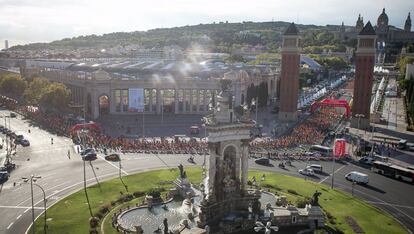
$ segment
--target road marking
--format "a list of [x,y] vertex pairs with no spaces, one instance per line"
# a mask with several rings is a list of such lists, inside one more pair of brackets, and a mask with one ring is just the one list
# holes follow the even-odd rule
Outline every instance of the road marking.
[[[98,155],[98,157],[102,159],[110,165],[117,169],[118,171],[120,168],[119,167],[106,160],[102,156]],[[122,169],[121,170],[121,172],[125,174],[125,175],[129,175],[127,172]]]
[[[18,206],[6,206],[0,205],[0,208],[4,208],[17,209],[25,209],[30,210],[31,208],[32,207]],[[34,209],[45,209],[42,207],[34,207]]]
[[385,205],[398,207],[412,209],[414,208],[414,206],[410,206],[402,205],[395,204],[382,202],[368,201],[367,201],[368,203],[375,204]]
[[[63,185],[67,183],[70,183],[70,181],[66,181],[66,182],[61,183],[57,185],[51,187],[45,190],[45,191],[49,191],[55,188]],[[27,199],[23,201],[16,205],[19,206],[24,203],[32,199],[30,198]],[[39,194],[34,194],[34,198],[36,196],[42,195],[42,193],[37,193]]]
[[[332,176],[332,174],[330,174],[330,175],[326,177],[322,180],[319,182],[317,183],[321,184],[322,183]],[[346,166],[348,165],[344,165],[342,166],[336,170],[335,169],[334,174],[341,170],[341,169]]]
[[21,213],[20,215],[16,217],[16,221],[17,220],[23,215]]
[[12,226],[14,222],[12,222],[8,225],[7,229],[8,229]]

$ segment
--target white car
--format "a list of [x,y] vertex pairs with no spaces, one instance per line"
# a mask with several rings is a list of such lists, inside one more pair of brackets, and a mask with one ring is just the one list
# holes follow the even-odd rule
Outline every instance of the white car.
[[351,172],[345,175],[345,177],[347,180],[361,184],[368,184],[369,180],[368,175],[360,172],[354,171]]
[[314,176],[314,172],[313,170],[309,168],[304,168],[306,169],[299,169],[298,172],[303,175],[310,176]]

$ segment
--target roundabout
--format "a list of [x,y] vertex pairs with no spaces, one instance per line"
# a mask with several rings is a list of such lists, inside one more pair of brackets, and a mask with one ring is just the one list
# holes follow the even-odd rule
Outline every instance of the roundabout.
[[[355,232],[355,228],[360,228],[366,233],[408,233],[405,229],[389,215],[382,212],[368,203],[336,189],[332,190],[325,185],[307,181],[303,179],[266,171],[266,179],[260,182],[259,186],[264,189],[268,189],[271,193],[286,196],[288,201],[298,204],[312,196],[313,192],[317,190],[322,192],[319,201],[325,213],[327,226],[333,230],[349,233]],[[169,170],[165,169],[151,171],[125,176],[124,181],[130,188],[131,194],[120,194],[124,187],[118,179],[112,179],[100,183],[101,189],[96,185],[87,188],[90,195],[90,203],[95,216],[101,216],[97,229],[102,233],[119,233],[112,225],[111,217],[115,213],[119,213],[132,207],[142,203],[146,194],[154,188],[160,188],[162,196],[166,194],[165,191],[173,186],[165,181],[172,181],[179,175],[178,170]],[[88,208],[83,191],[83,189],[60,200],[48,209],[48,233],[88,233],[90,229]],[[196,167],[186,169],[189,180],[192,184],[199,184],[201,180],[201,168]],[[36,233],[43,233],[43,214],[36,219]],[[254,177],[259,178],[263,175],[263,171],[249,171],[249,178]],[[133,196],[131,200],[120,203],[114,202],[123,199],[129,195]],[[287,231],[280,229],[280,233],[292,233]],[[149,222],[155,222],[152,218]],[[162,228],[162,222],[158,226]],[[99,215],[101,211],[106,211]]]

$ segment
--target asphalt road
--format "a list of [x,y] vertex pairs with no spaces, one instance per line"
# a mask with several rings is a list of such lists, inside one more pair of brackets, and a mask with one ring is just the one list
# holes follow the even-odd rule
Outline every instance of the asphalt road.
[[[18,167],[11,175],[10,180],[2,185],[0,193],[0,233],[15,234],[24,233],[31,223],[31,206],[30,185],[23,182],[21,178],[33,174],[43,176],[36,183],[45,189],[48,207],[60,199],[83,187],[83,162],[77,154],[71,141],[64,137],[58,137],[36,127],[30,126],[31,134],[28,133],[29,123],[19,117],[10,120],[12,130],[23,133],[31,144],[30,148],[18,146],[17,155],[13,158]],[[368,174],[370,178],[369,186],[355,186],[354,195],[360,197],[391,214],[404,224],[412,231],[414,230],[414,202],[411,197],[414,192],[414,185],[404,183],[372,173],[368,170],[356,165],[335,163],[335,187],[348,192],[351,192],[351,183],[344,179],[344,175],[350,171],[357,170]],[[188,155],[158,155],[128,154],[123,156],[123,171],[124,175],[158,168],[175,167],[180,163],[188,165],[187,161]],[[96,173],[100,181],[118,176],[118,164],[105,161],[102,156],[92,163]],[[297,173],[297,170],[306,166],[307,162],[299,161],[292,162],[294,167],[288,167],[284,170],[277,167],[279,162],[273,161],[274,167],[266,167],[255,164],[252,159],[250,163],[250,168],[266,171],[276,171],[295,176],[304,177]],[[35,212],[36,218],[43,210],[43,196],[39,188],[34,187],[34,194]],[[331,177],[328,174],[307,179],[322,183],[331,184]],[[96,182],[91,167],[87,163],[87,176],[88,186]],[[332,162],[321,162],[325,172],[332,173]],[[203,160],[203,156],[196,156],[196,163],[200,166]],[[7,115],[8,111],[0,110],[0,115]],[[51,137],[54,137],[54,145],[51,144]],[[71,153],[70,160],[67,154],[69,149]],[[17,186],[13,187],[13,182],[17,182]]]

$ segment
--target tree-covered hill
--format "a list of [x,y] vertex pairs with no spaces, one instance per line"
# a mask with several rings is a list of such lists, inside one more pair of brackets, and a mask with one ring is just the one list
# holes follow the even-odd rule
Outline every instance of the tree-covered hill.
[[[203,46],[213,52],[229,52],[236,47],[242,45],[262,45],[267,47],[271,51],[275,51],[280,46],[281,36],[290,23],[278,21],[276,22],[253,22],[231,23],[226,22],[169,28],[159,28],[146,31],[124,32],[117,32],[100,35],[95,35],[81,36],[54,41],[50,43],[36,43],[20,46],[14,46],[10,50],[29,50],[52,49],[82,49],[86,48],[97,49],[111,48],[117,46],[139,45],[144,48],[150,48],[177,45],[185,49],[190,48],[196,43]],[[303,40],[303,46],[338,45],[338,40],[335,33],[339,31],[339,25],[318,26],[314,25],[297,25]]]

